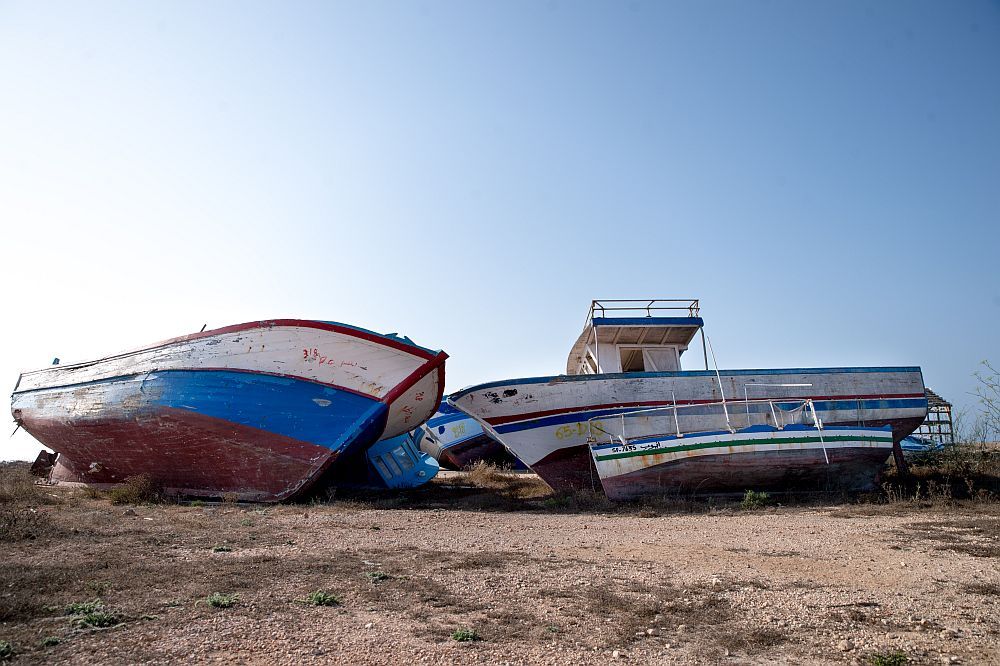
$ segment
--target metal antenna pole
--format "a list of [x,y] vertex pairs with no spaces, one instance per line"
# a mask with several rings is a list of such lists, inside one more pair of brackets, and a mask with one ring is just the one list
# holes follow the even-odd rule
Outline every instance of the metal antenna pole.
[[735,432],[731,424],[725,397],[725,393],[718,367],[717,360],[710,339],[705,335],[708,346],[711,353],[717,379],[720,389],[721,400],[728,428],[731,432]]

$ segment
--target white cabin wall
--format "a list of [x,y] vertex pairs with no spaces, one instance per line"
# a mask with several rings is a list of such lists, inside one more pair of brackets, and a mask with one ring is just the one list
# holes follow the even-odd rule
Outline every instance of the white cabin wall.
[[604,344],[599,346],[599,352],[600,368],[603,373],[616,373],[621,372],[621,360],[617,345]]
[[[672,350],[676,366],[666,370],[671,371],[681,370],[680,356],[687,350],[687,346],[681,345],[642,345],[628,344],[622,345],[602,344],[597,346],[592,343],[587,348],[590,352],[600,356],[600,372],[605,373],[621,373],[621,347],[634,348],[640,347],[645,350]],[[647,367],[647,371],[652,371],[651,367]],[[579,374],[587,374],[584,370]]]
[[621,365],[620,356],[616,346],[608,344],[604,344],[596,345],[592,343],[587,346],[587,350],[596,357],[599,358],[601,373],[616,373],[621,372]]

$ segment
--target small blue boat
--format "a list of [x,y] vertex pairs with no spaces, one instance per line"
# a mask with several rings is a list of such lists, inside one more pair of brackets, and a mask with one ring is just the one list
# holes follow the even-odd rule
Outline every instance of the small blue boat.
[[407,433],[397,437],[380,441],[369,448],[366,452],[367,459],[385,486],[391,489],[399,489],[414,488],[422,485],[434,478],[440,469],[438,461],[420,450],[415,443],[413,433]]
[[909,456],[917,456],[942,450],[946,447],[943,443],[932,439],[915,435],[909,435],[901,441],[901,445],[904,455]]

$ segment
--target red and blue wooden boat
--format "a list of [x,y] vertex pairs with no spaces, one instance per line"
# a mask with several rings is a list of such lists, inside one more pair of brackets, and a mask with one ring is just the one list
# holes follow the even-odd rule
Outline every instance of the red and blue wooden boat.
[[278,501],[295,497],[330,481],[338,458],[365,451],[371,444],[407,433],[425,422],[438,409],[444,384],[445,353],[420,347],[408,339],[328,321],[277,319],[241,324],[171,339],[147,347],[85,363],[58,365],[21,375],[12,396],[12,414],[19,425],[59,455],[49,477],[52,482],[81,482],[99,487],[120,483],[130,476],[147,475],[171,494],[213,497],[227,496],[250,501]]

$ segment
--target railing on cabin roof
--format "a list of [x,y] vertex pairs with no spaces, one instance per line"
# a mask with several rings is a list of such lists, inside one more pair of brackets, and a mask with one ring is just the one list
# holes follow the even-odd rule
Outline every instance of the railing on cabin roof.
[[587,316],[587,325],[591,322],[594,317],[607,317],[609,312],[615,313],[619,316],[644,316],[652,318],[655,313],[667,313],[686,312],[688,317],[698,317],[700,310],[699,299],[594,299]]

